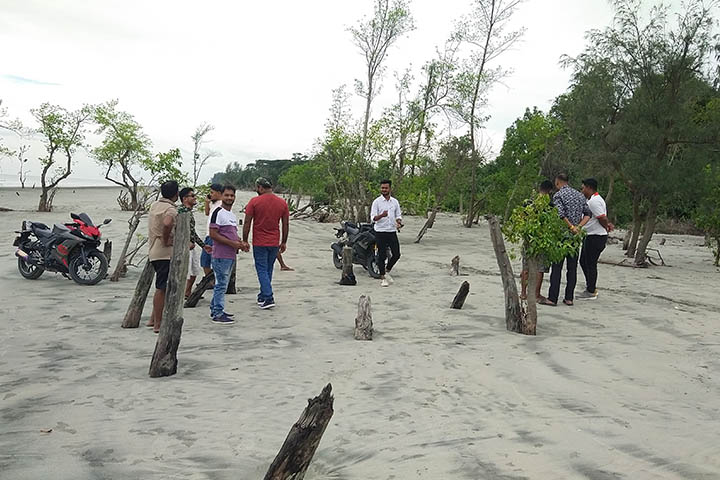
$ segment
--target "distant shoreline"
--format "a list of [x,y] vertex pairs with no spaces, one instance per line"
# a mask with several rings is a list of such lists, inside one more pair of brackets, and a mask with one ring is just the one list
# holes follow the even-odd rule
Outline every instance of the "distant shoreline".
[[[58,190],[71,190],[94,189],[120,189],[124,188],[119,186],[105,185],[100,185],[96,186],[93,186],[57,187]],[[19,186],[0,186],[0,190],[21,191],[30,191],[28,192],[36,191],[41,192],[42,188],[37,185],[34,189],[31,187],[25,187],[24,189]]]

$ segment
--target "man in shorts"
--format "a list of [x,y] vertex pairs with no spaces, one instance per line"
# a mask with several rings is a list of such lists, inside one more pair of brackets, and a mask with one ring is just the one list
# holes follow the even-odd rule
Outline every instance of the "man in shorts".
[[[538,304],[547,299],[541,295],[541,288],[545,273],[550,273],[550,266],[543,258],[539,258],[538,267],[538,271],[536,289],[536,300]],[[525,252],[523,249],[522,256],[521,289],[521,299],[527,299],[527,292],[528,278],[529,272]],[[545,180],[539,185],[538,190],[539,194],[544,195],[550,195],[553,189],[553,183],[549,180]]]
[[[204,210],[206,216],[208,217],[206,231],[206,235],[204,241],[205,245],[212,247],[214,242],[210,236],[210,222],[212,213],[222,206],[223,185],[217,183],[213,183],[210,188],[210,192],[205,199]],[[207,249],[201,252],[201,266],[203,269],[205,275],[209,274],[212,270],[211,265],[212,260],[211,249],[209,254]]]
[[185,300],[189,297],[192,292],[192,288],[198,276],[203,276],[203,270],[201,264],[201,252],[205,251],[210,254],[212,253],[212,247],[206,245],[196,232],[196,224],[193,212],[194,207],[197,202],[196,195],[193,188],[186,187],[180,190],[179,195],[181,205],[178,209],[178,213],[190,212],[190,233],[191,239],[188,278],[185,291]]
[[173,251],[173,243],[174,227],[177,215],[177,211],[175,203],[178,199],[178,182],[169,180],[161,185],[161,198],[150,206],[148,221],[148,238],[149,250],[148,259],[151,263],[156,273],[156,289],[153,299],[153,308],[151,318],[147,325],[153,327],[155,333],[159,332],[165,301],[165,296],[171,259]]

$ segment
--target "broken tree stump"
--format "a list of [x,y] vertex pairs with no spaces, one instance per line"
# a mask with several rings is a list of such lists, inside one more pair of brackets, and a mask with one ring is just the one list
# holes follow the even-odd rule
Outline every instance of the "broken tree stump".
[[[158,336],[149,371],[150,378],[174,375],[177,370],[177,351],[179,346],[183,322],[182,314],[184,295],[189,263],[189,256],[188,248],[174,248],[171,260],[162,319]],[[187,246],[190,241],[190,212],[178,213],[175,228],[175,233],[173,243],[177,246]]]
[[369,296],[362,295],[359,299],[358,308],[358,313],[355,322],[354,338],[357,340],[372,340],[373,330],[373,326],[371,310],[371,300]]
[[142,314],[147,297],[155,276],[155,270],[149,260],[147,260],[139,278],[132,298],[122,323],[122,328],[138,328],[139,326]]
[[342,262],[342,272],[341,276],[340,285],[356,285],[357,283],[355,276],[353,272],[352,253],[352,248],[348,246],[343,247]]
[[507,330],[518,333],[525,333],[524,326],[524,318],[520,303],[516,284],[510,260],[505,247],[504,240],[498,220],[494,215],[486,215],[493,245],[502,280],[505,302],[505,308],[506,326]]
[[281,448],[265,476],[263,480],[302,480],[333,414],[333,403],[332,388],[331,384],[327,384],[319,396],[308,400],[308,404],[297,421],[293,426]]
[[103,252],[107,260],[108,264],[109,266],[111,261],[112,255],[112,241],[108,240],[105,240],[103,248]]
[[458,292],[452,301],[451,308],[456,309],[461,309],[463,306],[466,298],[469,293],[469,282],[464,281],[461,286]]
[[184,308],[194,308],[210,285],[213,284],[215,278],[212,270],[207,275],[202,278],[186,301],[185,300]]
[[233,295],[237,293],[236,286],[236,273],[237,263],[236,259],[233,263],[233,264],[226,292],[226,294],[230,294]]
[[459,276],[460,275],[459,270],[459,264],[460,258],[459,256],[455,256],[451,261],[451,269],[450,274],[455,276]]

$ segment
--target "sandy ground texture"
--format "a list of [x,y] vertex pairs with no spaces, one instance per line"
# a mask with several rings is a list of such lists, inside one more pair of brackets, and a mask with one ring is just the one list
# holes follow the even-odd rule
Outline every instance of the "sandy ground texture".
[[[0,214],[3,249],[0,258],[0,479],[261,479],[307,401],[331,381],[336,409],[306,479],[720,479],[720,302],[717,297],[720,275],[698,237],[668,236],[661,252],[670,266],[644,270],[600,265],[600,299],[570,306],[541,307],[537,337],[520,336],[505,331],[501,284],[486,225],[465,230],[457,216],[442,216],[420,245],[411,243],[424,219],[408,217],[401,238],[403,256],[394,273],[395,285],[386,289],[357,269],[358,286],[338,287],[340,272],[331,265],[332,225],[293,221],[286,260],[296,271],[275,273],[276,309],[262,312],[255,303],[257,283],[248,253],[238,256],[238,294],[229,297],[228,310],[238,315],[234,326],[213,325],[209,320],[209,293],[196,309],[186,309],[177,376],[150,380],[148,369],[156,337],[149,328],[126,330],[119,327],[139,273],[135,268],[120,283],[83,287],[52,273],[31,282],[20,277],[11,243],[22,218],[50,223],[64,221],[70,210],[86,211],[95,219],[114,218],[105,232],[119,250],[128,216],[114,205],[116,190],[78,189],[58,193],[55,214],[34,214],[38,191],[0,190],[0,206],[27,210]],[[354,341],[353,333],[358,297],[370,294],[376,331],[373,342]],[[462,311],[447,308],[463,280],[471,283],[471,292]],[[449,261],[456,253],[461,256],[462,277],[449,277]],[[603,255],[604,260],[621,261],[621,247],[612,244]]]

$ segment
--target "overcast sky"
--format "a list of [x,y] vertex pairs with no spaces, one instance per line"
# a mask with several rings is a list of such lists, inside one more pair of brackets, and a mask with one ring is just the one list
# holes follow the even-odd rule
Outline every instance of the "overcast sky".
[[[122,109],[133,114],[153,140],[157,151],[178,146],[189,160],[193,130],[202,120],[216,125],[209,147],[224,153],[207,167],[203,181],[231,161],[246,163],[254,159],[289,158],[293,152],[311,152],[317,138],[322,135],[333,88],[346,83],[351,92],[354,79],[363,76],[363,61],[346,29],[372,10],[373,0],[280,0],[269,2],[146,0],[99,1],[91,0],[0,0],[0,97],[11,115],[32,126],[28,111],[46,100],[71,108],[117,98]],[[516,13],[515,26],[528,28],[521,42],[498,61],[514,73],[491,92],[486,134],[496,152],[501,147],[505,129],[528,107],[548,108],[553,98],[567,89],[569,74],[557,64],[561,54],[577,55],[584,47],[584,32],[609,25],[613,13],[606,0],[527,0]],[[390,50],[383,90],[373,110],[376,115],[394,99],[392,73],[412,66],[416,73],[448,36],[454,20],[469,10],[470,0],[413,0],[411,7],[417,28]],[[80,158],[74,176],[84,180],[98,180],[103,176],[90,159]],[[6,159],[1,166],[5,185],[16,171],[16,165]],[[362,113],[362,101],[356,97],[354,115],[359,119]],[[37,160],[32,158],[31,173],[38,173]],[[33,157],[43,154],[41,149],[34,148]],[[5,136],[10,145],[16,140]]]

